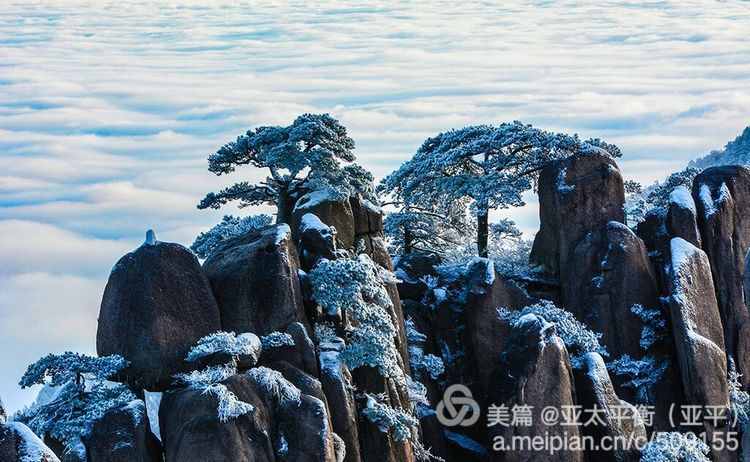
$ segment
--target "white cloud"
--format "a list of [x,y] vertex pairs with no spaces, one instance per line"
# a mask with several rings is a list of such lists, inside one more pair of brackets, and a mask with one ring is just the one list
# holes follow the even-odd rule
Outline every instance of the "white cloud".
[[107,276],[111,267],[119,257],[134,247],[130,242],[89,238],[47,224],[18,220],[0,220],[0,236],[4,236],[0,243],[0,261],[4,262],[0,270],[0,276],[30,273],[48,273],[62,275],[95,276],[101,278]]
[[[0,323],[0,347],[4,353],[0,357],[0,369],[2,373],[0,383],[0,393],[12,412],[33,401],[34,392],[18,390],[17,383],[28,365],[50,352],[77,351],[95,354],[95,339],[98,308],[106,278],[97,279],[67,275],[59,275],[40,272],[32,272],[7,276],[0,274]],[[79,259],[87,258],[84,255],[78,255]]]

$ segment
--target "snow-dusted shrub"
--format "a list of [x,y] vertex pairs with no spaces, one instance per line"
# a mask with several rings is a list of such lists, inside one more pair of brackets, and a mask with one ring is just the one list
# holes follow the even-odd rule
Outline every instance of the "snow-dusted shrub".
[[254,407],[250,404],[240,400],[224,385],[219,383],[237,374],[237,367],[236,363],[233,359],[230,363],[216,366],[211,366],[199,371],[192,371],[188,373],[183,373],[175,375],[178,384],[184,385],[191,389],[199,391],[203,394],[210,394],[217,398],[217,416],[221,422],[227,422],[230,420],[253,411]]
[[301,401],[301,391],[289,381],[285,379],[280,372],[264,367],[256,367],[247,372],[247,375],[251,377],[261,388],[266,393],[273,398],[277,406],[290,401],[299,404]]
[[125,405],[136,399],[126,386],[105,381],[128,365],[127,361],[117,355],[98,358],[70,352],[59,355],[49,355],[30,365],[19,383],[23,389],[35,385],[47,385],[60,388],[51,401],[24,410],[15,415],[15,420],[27,424],[41,439],[47,434],[64,444],[66,452],[77,451],[81,438],[90,434],[94,422],[102,417],[108,410]]
[[405,327],[407,342],[411,344],[416,343],[424,343],[427,339],[426,335],[418,331],[414,322],[410,317],[405,320]]
[[175,377],[178,383],[193,389],[197,389],[202,390],[210,385],[224,381],[237,373],[237,368],[236,363],[232,362],[223,365],[209,366],[202,370],[176,374]]
[[679,186],[685,186],[690,190],[694,179],[701,170],[692,167],[688,167],[683,170],[673,173],[662,183],[657,182],[650,186],[644,191],[646,195],[646,200],[650,208],[659,208],[666,209],[669,203],[669,197],[673,190]]
[[199,257],[204,259],[209,257],[215,250],[220,243],[230,238],[244,234],[250,231],[268,226],[272,223],[272,216],[265,214],[261,214],[242,217],[237,217],[230,215],[225,215],[222,219],[222,221],[207,231],[199,234],[191,246],[191,250]]
[[613,374],[624,377],[626,380],[621,386],[632,388],[636,393],[636,399],[637,403],[650,404],[654,403],[654,388],[662,379],[669,365],[668,361],[664,359],[658,359],[652,356],[647,356],[637,360],[632,358],[626,354],[615,360],[608,363],[607,367]]
[[275,331],[261,337],[261,342],[263,350],[267,350],[273,348],[279,348],[287,346],[293,346],[295,345],[293,337],[289,334]]
[[576,368],[582,365],[581,358],[584,353],[596,352],[604,357],[608,356],[608,351],[599,343],[603,334],[594,332],[585,325],[577,320],[573,314],[556,306],[551,301],[543,300],[538,303],[516,311],[505,308],[498,309],[499,318],[514,326],[524,315],[533,314],[555,324],[557,334],[562,340],[570,354],[571,365]]
[[634,180],[626,180],[624,183],[625,201],[624,208],[627,225],[632,228],[644,220],[647,209],[647,203],[643,191],[642,185]]
[[394,441],[403,441],[412,439],[417,428],[418,422],[410,413],[392,407],[379,401],[376,397],[370,394],[365,394],[366,400],[366,405],[361,412],[369,421],[378,426],[380,431],[386,433],[391,433],[394,437]]
[[427,395],[427,389],[425,385],[420,382],[415,380],[408,376],[406,380],[407,384],[407,389],[409,400],[413,405],[419,406],[424,406],[429,407],[429,401]]
[[708,445],[693,434],[684,434],[676,432],[663,432],[657,434],[655,438],[645,445],[641,453],[641,462],[711,462],[708,457],[709,449]]
[[347,345],[341,356],[344,362],[352,369],[363,366],[376,367],[384,377],[392,378],[403,384],[404,374],[399,364],[399,354],[395,347],[396,330],[389,313],[392,308],[392,303],[386,290],[385,283],[393,280],[393,275],[376,264],[365,254],[356,258],[321,261],[309,274],[313,298],[327,313],[340,313],[345,310],[353,320],[356,326],[348,332]]
[[204,337],[199,340],[195,346],[191,348],[185,360],[192,362],[216,353],[224,353],[231,356],[250,355],[256,354],[260,348],[260,341],[256,335],[251,333],[246,333],[237,335],[233,332],[228,332],[220,331]]
[[520,277],[528,275],[532,270],[529,261],[533,241],[526,239],[514,239],[500,242],[492,241],[489,247],[489,257],[494,261],[496,271],[500,274],[509,277]]
[[[607,364],[607,368],[614,374],[624,379],[622,386],[634,389],[636,393],[636,402],[646,404],[652,404],[655,398],[654,393],[655,386],[661,381],[669,367],[669,360],[665,357],[655,356],[651,354],[645,356],[640,359],[636,359],[626,354]],[[664,340],[667,336],[666,328],[667,323],[663,313],[659,308],[649,308],[636,304],[631,307],[631,312],[637,316],[643,323],[640,339],[640,347],[646,352],[655,344]]]
[[733,358],[729,356],[728,379],[728,383],[730,403],[730,409],[733,417],[733,421],[737,423],[740,428],[744,430],[750,421],[750,394],[742,389],[742,385],[739,380],[741,376],[737,370]]
[[238,399],[235,394],[228,389],[224,384],[212,384],[203,389],[202,394],[210,394],[216,397],[218,401],[217,411],[217,415],[220,421],[225,423],[238,417],[254,411],[254,406]]
[[431,354],[424,355],[423,345],[427,338],[425,335],[418,331],[412,319],[407,318],[405,323],[407,342],[409,349],[411,370],[416,374],[426,374],[434,380],[444,373],[445,367],[441,357]]
[[422,444],[419,438],[418,420],[410,413],[402,410],[393,408],[387,404],[381,402],[378,396],[365,393],[366,405],[362,410],[362,414],[371,422],[376,425],[381,432],[392,434],[395,441],[400,442],[409,441],[412,447],[416,459],[424,461],[431,460],[442,461],[443,459],[436,457],[426,448]]
[[666,338],[666,320],[662,311],[658,308],[648,308],[636,303],[631,308],[631,312],[637,316],[642,321],[643,325],[640,340],[640,346],[644,351],[647,350],[656,343]]
[[334,328],[334,327],[324,323],[319,323],[314,326],[314,335],[317,342],[319,344],[338,341],[338,337]]
[[445,367],[441,357],[431,354],[426,354],[422,359],[421,366],[422,364],[422,370],[434,380],[444,373]]

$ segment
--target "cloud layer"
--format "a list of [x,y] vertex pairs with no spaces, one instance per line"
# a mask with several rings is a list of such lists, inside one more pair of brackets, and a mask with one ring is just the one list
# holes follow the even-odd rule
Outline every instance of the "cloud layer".
[[[620,163],[625,175],[648,183],[682,166],[690,159],[722,145],[748,124],[750,49],[746,30],[750,15],[746,2],[592,2],[467,2],[381,3],[376,7],[335,3],[314,7],[297,4],[262,5],[217,0],[208,8],[196,2],[39,1],[34,3],[9,0],[0,12],[0,270],[0,394],[13,409],[29,401],[31,394],[17,391],[14,383],[26,364],[48,350],[92,349],[98,303],[110,267],[120,255],[140,242],[144,229],[155,226],[160,238],[188,243],[196,233],[217,221],[221,213],[196,211],[195,205],[205,192],[221,187],[233,178],[214,177],[206,171],[205,155],[249,128],[261,124],[287,124],[300,112],[331,112],[347,126],[356,141],[359,161],[380,177],[411,156],[424,138],[450,127],[518,119],[546,128],[600,137],[620,145],[626,155]],[[536,228],[534,207],[515,214],[526,231]]]

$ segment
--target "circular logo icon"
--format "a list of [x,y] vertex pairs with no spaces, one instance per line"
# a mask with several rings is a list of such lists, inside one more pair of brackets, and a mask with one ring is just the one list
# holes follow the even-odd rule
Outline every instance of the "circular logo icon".
[[445,426],[451,427],[456,426],[470,426],[476,423],[480,417],[480,409],[478,403],[474,400],[471,392],[469,388],[460,384],[455,384],[450,386],[446,389],[442,400],[437,404],[436,411],[436,415],[439,422]]

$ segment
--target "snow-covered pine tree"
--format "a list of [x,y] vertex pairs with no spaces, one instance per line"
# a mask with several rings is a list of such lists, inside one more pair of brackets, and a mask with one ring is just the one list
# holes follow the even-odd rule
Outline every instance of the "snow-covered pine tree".
[[384,221],[384,231],[389,243],[389,250],[392,255],[402,255],[414,252],[432,253],[443,255],[455,248],[462,247],[468,243],[467,236],[475,235],[476,221],[466,213],[467,204],[460,204],[467,201],[457,201],[442,210],[411,205],[404,205],[398,210],[387,214]]
[[750,164],[750,126],[748,126],[734,140],[727,143],[723,150],[715,150],[703,157],[690,162],[689,166],[698,169],[705,169],[712,166],[729,165],[746,165]]
[[413,157],[384,180],[382,188],[406,205],[443,209],[458,200],[469,200],[472,212],[477,216],[477,248],[480,256],[486,257],[488,253],[489,224],[488,215],[490,210],[524,205],[522,194],[531,188],[541,169],[550,161],[579,153],[604,152],[614,157],[621,156],[619,148],[596,139],[582,141],[576,136],[548,132],[517,121],[498,125],[480,125],[444,132],[426,140]]
[[110,409],[124,405],[137,398],[125,385],[106,381],[127,366],[127,361],[119,355],[100,357],[94,357],[71,352],[60,354],[49,354],[29,366],[19,383],[23,389],[36,385],[47,385],[60,388],[54,399],[44,404],[26,409],[17,414],[15,418],[29,426],[40,438],[49,436],[65,445],[65,451],[83,451],[81,439],[90,434],[94,422],[102,417]]
[[328,189],[335,193],[345,195],[358,192],[366,196],[372,195],[372,175],[354,162],[354,142],[348,135],[345,127],[329,114],[302,114],[290,126],[263,126],[250,130],[233,141],[221,147],[216,153],[209,156],[209,170],[217,175],[233,173],[238,166],[249,165],[268,170],[270,176],[258,184],[242,181],[215,193],[211,192],[199,203],[198,208],[219,208],[230,201],[238,201],[240,207],[268,204],[278,207],[277,223],[289,222],[294,195],[302,190]]
[[672,191],[679,186],[686,186],[690,191],[692,188],[692,184],[695,177],[700,171],[698,168],[688,167],[683,170],[673,173],[661,183],[656,183],[645,190],[647,204],[649,209],[658,208],[666,208],[669,203],[669,197]]

